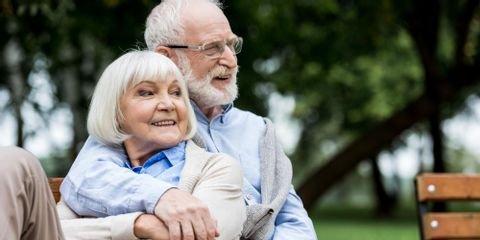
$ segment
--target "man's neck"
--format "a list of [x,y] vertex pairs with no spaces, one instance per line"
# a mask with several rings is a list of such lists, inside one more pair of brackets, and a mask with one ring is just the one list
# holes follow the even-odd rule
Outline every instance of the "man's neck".
[[212,120],[213,118],[217,116],[223,112],[223,107],[219,105],[218,106],[208,107],[203,107],[205,108],[200,107],[200,109],[204,115],[209,119],[207,120]]

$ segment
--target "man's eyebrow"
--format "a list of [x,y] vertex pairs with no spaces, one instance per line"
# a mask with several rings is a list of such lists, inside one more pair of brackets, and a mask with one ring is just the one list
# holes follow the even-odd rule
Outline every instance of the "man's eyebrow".
[[238,35],[234,34],[232,34],[225,38],[219,37],[214,37],[204,40],[203,39],[203,43],[209,43],[213,42],[226,40],[230,40],[234,39],[238,37]]

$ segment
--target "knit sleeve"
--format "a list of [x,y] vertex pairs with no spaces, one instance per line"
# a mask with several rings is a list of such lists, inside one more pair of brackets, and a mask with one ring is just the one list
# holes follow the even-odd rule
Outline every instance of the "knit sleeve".
[[200,179],[194,189],[192,195],[198,198],[208,206],[210,213],[214,216],[218,223],[218,228],[220,232],[220,237],[216,239],[239,239],[243,224],[246,218],[246,208],[242,193],[243,175],[241,167],[237,161],[224,154],[212,154],[212,156],[207,162],[202,172]]
[[94,239],[105,240],[109,239],[116,240],[126,240],[137,239],[134,234],[134,230],[133,229],[135,220],[143,213],[137,212],[106,217],[104,218],[82,218],[77,215],[61,200],[57,205],[57,209],[61,222],[62,229],[67,240],[79,240]]

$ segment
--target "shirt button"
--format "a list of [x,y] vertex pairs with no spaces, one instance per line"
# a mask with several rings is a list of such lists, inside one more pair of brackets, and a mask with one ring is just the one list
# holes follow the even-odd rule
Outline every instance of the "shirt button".
[[252,205],[255,204],[255,201],[252,195],[250,194],[245,194],[246,201],[248,205]]

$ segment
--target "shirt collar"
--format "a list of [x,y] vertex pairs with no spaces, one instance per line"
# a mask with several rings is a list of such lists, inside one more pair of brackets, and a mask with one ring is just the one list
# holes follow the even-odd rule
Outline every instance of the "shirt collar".
[[172,165],[175,165],[180,162],[185,160],[185,149],[186,143],[187,142],[183,141],[176,146],[163,151],[167,159],[168,160],[169,160]]
[[[205,115],[198,106],[193,100],[190,100],[190,102],[196,115],[197,121],[199,121],[202,123],[208,124],[209,122],[208,118]],[[223,120],[224,116],[230,112],[234,105],[233,103],[234,102],[223,105],[222,106],[223,111],[222,112],[220,115],[215,117],[214,119],[220,117],[220,119],[223,123]]]
[[[186,143],[187,142],[183,141],[178,144],[178,145],[168,149],[162,150],[156,153],[149,158],[145,162],[141,167],[143,168],[147,168],[151,166],[157,162],[159,162],[163,160],[167,160],[173,166],[180,162],[185,160],[185,149]],[[131,163],[127,160],[125,163],[128,168],[133,169],[134,169],[131,165]]]

